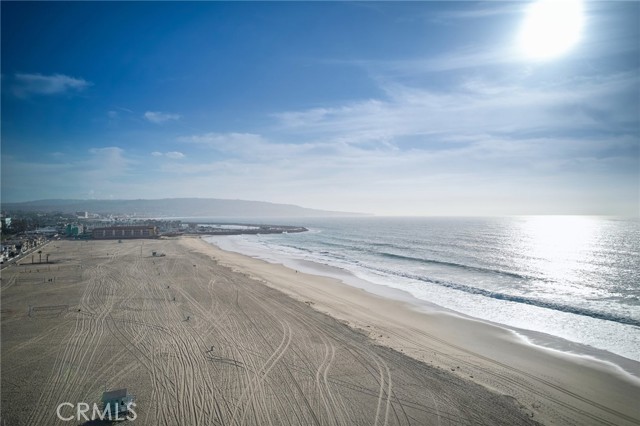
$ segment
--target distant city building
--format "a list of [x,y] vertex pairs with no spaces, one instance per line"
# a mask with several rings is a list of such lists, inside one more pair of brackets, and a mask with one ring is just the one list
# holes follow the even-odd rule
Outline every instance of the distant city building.
[[111,227],[95,228],[92,232],[93,239],[116,239],[139,238],[154,238],[158,235],[156,226],[115,226]]
[[66,235],[70,237],[77,236],[83,234],[85,229],[83,225],[77,224],[68,224],[65,231]]
[[82,219],[87,219],[89,216],[87,211],[77,211],[76,214],[77,218]]
[[48,227],[44,228],[39,228],[34,231],[27,231],[26,233],[29,235],[35,234],[36,235],[40,235],[53,236],[57,234],[58,232],[56,228],[52,227]]
[[6,228],[10,228],[11,226],[11,217],[3,217],[2,220]]

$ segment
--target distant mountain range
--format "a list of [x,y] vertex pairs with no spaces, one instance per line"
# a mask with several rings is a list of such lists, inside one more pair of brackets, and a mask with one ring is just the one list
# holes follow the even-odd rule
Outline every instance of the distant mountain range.
[[2,210],[8,211],[73,213],[86,211],[91,213],[108,214],[122,214],[151,217],[317,217],[362,216],[365,214],[311,209],[293,205],[254,201],[201,198],[169,198],[150,200],[141,199],[133,200],[73,200],[55,199],[13,203],[2,203]]

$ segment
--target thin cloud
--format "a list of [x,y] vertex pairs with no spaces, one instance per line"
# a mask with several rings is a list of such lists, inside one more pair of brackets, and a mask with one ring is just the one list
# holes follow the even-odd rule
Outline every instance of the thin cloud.
[[499,2],[497,3],[479,4],[478,7],[473,7],[455,10],[450,10],[437,13],[430,20],[436,22],[463,19],[472,19],[489,18],[499,16],[517,14],[522,13],[525,5],[521,4],[503,3]]
[[193,143],[203,145],[223,151],[237,151],[239,147],[252,147],[260,144],[265,141],[262,136],[250,133],[218,133],[212,132],[209,133],[187,136],[179,138],[179,141]]
[[410,75],[437,72],[441,72],[454,71],[468,69],[478,69],[484,67],[490,67],[501,65],[517,63],[522,61],[521,55],[510,45],[495,47],[485,48],[478,46],[472,46],[439,55],[431,56],[427,58],[417,58],[396,60],[380,62],[371,61],[367,62],[363,62],[360,64],[370,68],[381,70],[386,73],[398,75]]
[[156,124],[160,124],[169,121],[175,121],[180,119],[182,117],[178,114],[167,113],[159,112],[148,111],[144,113],[144,118],[149,121]]
[[[323,202],[328,206],[345,210],[376,211],[383,213],[400,213],[408,205],[414,205],[417,213],[431,212],[445,214],[451,194],[462,199],[473,197],[502,202],[505,196],[531,207],[548,202],[550,198],[563,200],[568,212],[573,212],[570,204],[591,193],[594,205],[609,197],[608,186],[617,182],[611,171],[627,176],[636,172],[638,162],[629,154],[634,152],[635,141],[633,137],[582,139],[499,137],[486,134],[466,135],[464,141],[441,144],[441,136],[424,139],[412,148],[399,150],[379,145],[377,149],[369,149],[361,144],[342,143],[336,138],[331,142],[295,144],[262,138],[256,139],[250,149],[237,150],[232,157],[218,155],[193,157],[193,162],[165,163],[161,168],[166,180],[174,183],[181,182],[192,191],[206,191],[212,181],[217,183],[216,191],[224,191],[217,195],[228,197],[241,193],[246,198],[264,197],[275,201],[282,200],[283,194],[294,196],[304,204]],[[637,185],[625,185],[617,190],[630,196],[637,192]],[[540,194],[534,201],[521,191],[522,187]],[[496,215],[506,205],[482,212]],[[382,205],[401,206],[398,211],[388,210]],[[436,212],[432,210],[436,205],[446,206]],[[594,192],[595,183],[603,187]],[[216,135],[217,139],[223,140],[225,135]],[[611,206],[610,211],[618,211],[618,207]]]
[[17,73],[15,76],[15,84],[12,90],[16,96],[24,98],[34,95],[58,95],[68,93],[81,92],[93,84],[81,78],[76,78],[60,74],[49,75]]
[[185,157],[186,156],[182,153],[177,151],[166,152],[165,155],[166,157],[172,159],[181,159]]
[[90,165],[90,173],[96,176],[110,177],[125,174],[132,163],[132,161],[125,156],[125,151],[121,148],[113,146],[112,147],[94,148],[89,149],[89,153],[91,154],[88,164]]
[[501,84],[479,80],[467,81],[447,92],[428,90],[396,84],[383,87],[387,99],[368,100],[327,108],[285,112],[275,115],[279,123],[279,130],[294,134],[300,137],[330,140],[340,140],[346,143],[360,143],[374,140],[391,141],[405,137],[433,135],[462,136],[472,133],[503,134],[529,134],[543,130],[548,134],[562,134],[575,131],[632,132],[636,123],[637,103],[621,104],[621,97],[638,89],[634,74],[620,74],[602,78],[576,78],[565,84],[548,85],[540,84],[534,85],[513,83]]
[[152,156],[157,157],[165,157],[171,159],[183,159],[187,156],[181,152],[177,151],[172,151],[163,153],[161,152],[155,151],[151,153]]
[[335,152],[335,144],[331,142],[314,142],[316,141],[293,143],[287,143],[268,139],[261,135],[250,133],[206,133],[187,136],[178,138],[179,142],[197,144],[228,156],[239,157],[247,161],[266,162],[274,159],[291,157],[293,155],[301,155],[305,154],[316,155],[320,153]]

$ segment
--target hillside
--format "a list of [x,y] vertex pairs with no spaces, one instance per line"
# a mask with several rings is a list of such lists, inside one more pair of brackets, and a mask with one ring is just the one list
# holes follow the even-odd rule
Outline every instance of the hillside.
[[306,208],[294,205],[253,201],[198,198],[169,198],[165,199],[147,200],[142,199],[132,200],[65,200],[59,199],[43,200],[15,203],[3,203],[2,209],[6,211],[52,212],[73,213],[79,211],[85,211],[103,214],[124,214],[142,216],[165,217],[325,217],[348,216],[359,216],[363,214],[356,213],[329,211]]

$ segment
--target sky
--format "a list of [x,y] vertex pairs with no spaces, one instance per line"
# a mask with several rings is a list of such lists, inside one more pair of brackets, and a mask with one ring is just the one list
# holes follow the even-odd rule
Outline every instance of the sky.
[[640,2],[573,0],[574,14],[538,12],[542,6],[529,2],[183,2],[1,2],[2,202],[54,199],[116,199],[202,197],[267,201],[321,209],[389,215],[461,215],[466,216],[555,214],[640,215]]

